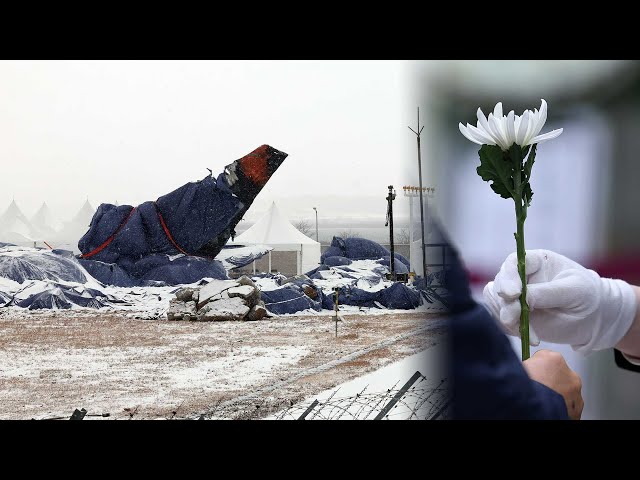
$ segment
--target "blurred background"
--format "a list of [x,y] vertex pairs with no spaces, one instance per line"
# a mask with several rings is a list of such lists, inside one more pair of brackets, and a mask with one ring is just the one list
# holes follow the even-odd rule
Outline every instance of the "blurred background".
[[[505,112],[539,108],[543,97],[549,104],[548,120],[541,134],[557,128],[565,129],[560,137],[540,145],[531,181],[534,194],[525,227],[526,249],[546,248],[565,255],[606,277],[621,278],[633,284],[640,285],[640,189],[637,184],[640,173],[640,63],[636,61],[466,61],[416,61],[411,64],[413,83],[410,97],[417,99],[425,129],[422,135],[423,180],[437,187],[438,201],[433,207],[459,250],[471,275],[474,294],[481,301],[483,286],[494,277],[506,256],[515,251],[515,218],[512,201],[499,198],[476,173],[479,146],[468,141],[458,130],[458,122],[476,124],[476,109],[481,107],[486,116],[500,100]],[[563,352],[570,366],[583,377],[584,419],[609,419],[640,418],[640,374],[615,367],[613,350],[601,351],[585,357],[568,347],[543,343],[539,346]],[[520,356],[519,339],[511,342]]]

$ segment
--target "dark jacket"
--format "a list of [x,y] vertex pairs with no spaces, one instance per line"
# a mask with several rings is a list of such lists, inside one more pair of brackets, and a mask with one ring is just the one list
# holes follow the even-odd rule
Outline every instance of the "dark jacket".
[[508,339],[487,310],[472,299],[469,288],[468,277],[456,252],[451,248],[451,268],[447,273],[447,284],[451,300],[450,319],[451,362],[453,405],[453,416],[457,419],[569,419],[564,399],[560,394],[529,378]]

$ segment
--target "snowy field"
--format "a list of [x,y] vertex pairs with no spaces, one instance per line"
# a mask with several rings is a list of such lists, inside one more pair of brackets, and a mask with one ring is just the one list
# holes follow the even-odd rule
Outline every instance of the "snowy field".
[[[305,310],[254,321],[200,322],[167,320],[167,309],[180,286],[115,287],[101,284],[74,260],[45,251],[21,247],[3,247],[5,276],[0,277],[0,315],[0,419],[63,418],[84,407],[92,418],[138,419],[175,418],[263,418],[403,358],[444,343],[443,304],[423,302],[418,308],[407,310],[340,305],[337,338],[332,310]],[[376,292],[393,285],[382,276],[386,268],[371,260],[354,261],[347,272],[337,267],[321,271],[316,286],[329,296],[335,286],[352,285],[365,292]],[[284,277],[253,278],[263,293],[278,289]],[[401,384],[416,371],[401,374],[395,369],[393,374]],[[34,301],[51,308],[28,309],[16,305],[35,306]],[[205,279],[189,286],[197,288],[213,279]]]
[[110,419],[211,418],[262,418],[386,365],[443,343],[446,337],[442,316],[420,312],[389,312],[385,315],[344,314],[344,322],[339,322],[337,339],[330,313],[279,317],[253,322],[172,322],[165,320],[143,321],[146,311],[104,312],[81,309],[62,311],[30,311],[5,307],[0,314],[0,419],[38,419],[67,417],[76,409],[84,408],[92,415],[108,414]]

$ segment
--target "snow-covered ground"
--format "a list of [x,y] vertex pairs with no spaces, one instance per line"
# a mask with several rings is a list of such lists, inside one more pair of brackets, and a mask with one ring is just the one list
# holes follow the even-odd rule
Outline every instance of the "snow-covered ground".
[[[368,317],[347,315],[340,324],[337,338],[330,315],[268,319],[255,322],[212,322],[136,321],[116,313],[88,316],[78,309],[67,312],[40,311],[21,318],[0,315],[0,401],[0,419],[38,419],[68,416],[76,409],[86,408],[90,414],[110,413],[110,418],[128,418],[133,411],[136,418],[197,418],[201,413],[210,418],[262,418],[356,377],[444,342],[446,330],[441,320],[433,315],[407,313]],[[398,373],[397,381],[404,383],[413,372]]]

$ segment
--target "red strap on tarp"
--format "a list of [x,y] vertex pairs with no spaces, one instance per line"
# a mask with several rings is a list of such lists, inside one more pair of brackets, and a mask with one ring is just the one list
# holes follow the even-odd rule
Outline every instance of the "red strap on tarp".
[[177,243],[173,238],[165,222],[156,202],[154,202],[155,208],[162,227],[167,237],[174,247],[182,253],[188,256],[193,256],[188,253],[180,247]]
[[112,235],[101,245],[92,251],[86,254],[81,255],[80,258],[87,258],[92,256],[98,253],[108,246],[127,223],[133,214],[136,208],[134,206],[129,214]]

